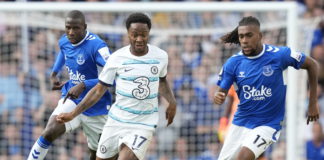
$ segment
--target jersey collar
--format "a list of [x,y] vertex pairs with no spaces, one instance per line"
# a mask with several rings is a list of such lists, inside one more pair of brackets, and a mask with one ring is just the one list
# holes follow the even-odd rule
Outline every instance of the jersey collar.
[[89,35],[89,31],[88,30],[85,36],[80,42],[76,44],[73,44],[71,45],[75,47],[83,43],[88,36]]
[[[245,56],[246,58],[251,59],[256,59],[262,56],[265,52],[265,44],[263,44],[263,48],[261,53],[255,56]],[[240,51],[239,55],[240,53],[240,55],[244,55],[242,51]]]

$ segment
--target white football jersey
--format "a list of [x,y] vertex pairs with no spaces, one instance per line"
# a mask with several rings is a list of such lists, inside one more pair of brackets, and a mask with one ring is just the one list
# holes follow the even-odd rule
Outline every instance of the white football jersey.
[[153,130],[157,127],[158,117],[158,99],[159,77],[165,77],[167,73],[168,57],[166,52],[155,46],[148,44],[148,53],[143,56],[136,56],[130,53],[130,46],[124,47],[118,50],[110,56],[99,77],[99,81],[104,84],[110,85],[114,84],[114,79],[116,83],[116,101],[112,106],[109,112],[109,118],[113,119],[115,123],[110,123],[106,125],[130,126],[138,128],[138,127],[146,129]]

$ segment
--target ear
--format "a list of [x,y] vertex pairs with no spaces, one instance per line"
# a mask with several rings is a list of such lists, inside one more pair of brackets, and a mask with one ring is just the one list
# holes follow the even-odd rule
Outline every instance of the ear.
[[84,24],[85,29],[87,29],[87,24]]
[[262,32],[259,32],[259,36],[261,40],[263,36]]

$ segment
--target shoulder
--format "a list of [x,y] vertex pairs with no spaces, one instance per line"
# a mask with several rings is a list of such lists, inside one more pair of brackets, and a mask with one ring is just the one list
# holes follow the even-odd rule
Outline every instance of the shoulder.
[[66,44],[70,44],[70,41],[68,39],[66,34],[63,34],[60,38],[58,42],[58,43],[60,47],[66,45]]
[[242,52],[239,52],[235,54],[230,57],[226,62],[227,64],[230,63],[236,63],[242,60],[243,59],[245,59],[245,57]]
[[130,46],[128,45],[126,46],[125,46],[117,50],[110,55],[109,59],[114,59],[114,60],[118,59],[122,57],[125,57],[126,54],[126,57],[129,51]]
[[277,46],[266,44],[265,47],[265,52],[275,54],[273,53],[278,53],[280,54],[288,52],[290,52],[290,48],[286,46]]
[[156,46],[148,44],[148,46],[151,53],[152,51],[155,55],[156,56],[159,58],[167,59],[168,57],[168,56],[167,52],[160,48]]
[[106,44],[98,35],[97,35],[93,33],[89,32],[89,33],[85,39],[86,43],[87,41],[87,44],[93,45],[91,46],[97,46],[101,44],[107,45]]
[[119,56],[127,54],[130,52],[130,45],[126,45],[128,46],[125,46],[119,49],[112,53],[112,55],[117,56]]

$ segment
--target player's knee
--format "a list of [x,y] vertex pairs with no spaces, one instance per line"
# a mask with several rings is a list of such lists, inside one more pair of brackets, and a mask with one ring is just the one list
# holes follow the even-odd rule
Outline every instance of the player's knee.
[[42,134],[43,137],[50,142],[52,142],[57,138],[63,134],[65,133],[65,125],[59,123],[54,120],[53,121],[53,117],[51,117],[43,133]]
[[240,160],[253,160],[255,159],[255,155],[254,154],[251,150],[246,147],[242,147],[242,148],[237,156],[237,158],[235,159]]

